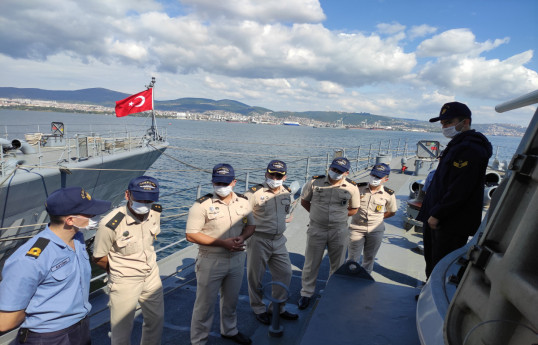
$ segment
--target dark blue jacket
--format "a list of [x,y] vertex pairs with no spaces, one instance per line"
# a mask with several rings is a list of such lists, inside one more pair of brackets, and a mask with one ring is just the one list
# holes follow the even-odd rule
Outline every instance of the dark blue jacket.
[[485,178],[485,174],[488,162],[492,154],[492,146],[484,135],[474,130],[470,130],[460,133],[453,138],[442,153],[437,170],[428,189],[417,219],[424,222],[431,216],[438,218],[441,231],[448,231],[460,235],[473,235],[481,224]]

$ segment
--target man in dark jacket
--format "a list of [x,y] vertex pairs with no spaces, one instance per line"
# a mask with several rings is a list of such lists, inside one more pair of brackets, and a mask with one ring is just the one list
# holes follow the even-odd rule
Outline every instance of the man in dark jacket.
[[424,223],[424,255],[426,263],[426,274],[428,278],[434,267],[444,256],[466,244],[469,236],[474,235],[481,222],[485,175],[488,161],[492,154],[492,146],[484,135],[471,129],[471,112],[466,105],[458,102],[452,102],[443,105],[439,117],[431,118],[430,122],[441,121],[444,136],[452,139],[441,155],[439,164],[425,198],[417,219]]

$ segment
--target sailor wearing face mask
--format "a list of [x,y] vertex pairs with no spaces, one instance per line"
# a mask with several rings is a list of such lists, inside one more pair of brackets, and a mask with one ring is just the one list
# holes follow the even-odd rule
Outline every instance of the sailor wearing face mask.
[[198,199],[190,209],[186,226],[186,239],[199,245],[199,251],[195,266],[197,285],[196,296],[191,323],[191,341],[192,345],[207,344],[213,320],[215,303],[220,292],[220,332],[222,337],[240,344],[251,344],[251,339],[238,330],[236,310],[237,303],[244,272],[245,256],[245,240],[251,236],[255,228],[251,207],[246,197],[232,191],[236,183],[234,170],[230,164],[218,164],[213,168],[212,179],[213,187],[215,194],[208,194]]
[[[247,269],[250,305],[258,321],[264,324],[270,324],[271,318],[262,299],[262,279],[268,265],[273,281],[278,281],[289,287],[292,274],[291,262],[285,244],[287,240],[284,235],[287,219],[290,213],[291,201],[291,190],[283,184],[287,176],[287,167],[285,162],[278,160],[273,160],[268,164],[265,176],[265,182],[250,188],[246,195],[253,209],[254,218],[257,225],[254,234],[249,240],[247,247]],[[272,293],[274,298],[284,301],[288,294],[282,287],[274,284]],[[284,302],[280,307],[280,317],[287,320],[298,320],[298,315],[285,310]]]
[[330,274],[334,273],[344,262],[347,244],[348,217],[356,214],[360,204],[360,196],[355,182],[345,177],[349,174],[350,164],[347,158],[341,157],[333,160],[329,170],[329,176],[316,176],[303,187],[301,198],[301,204],[310,214],[310,220],[307,232],[307,241],[305,255],[305,261],[302,273],[302,284],[301,297],[298,303],[300,309],[304,309],[308,306],[315,291],[317,277],[325,249],[327,247],[330,264]]
[[159,198],[159,184],[155,178],[147,176],[141,176],[131,180],[125,193],[126,205],[117,208],[102,219],[95,237],[94,252],[94,262],[108,272],[109,305],[111,314],[111,344],[130,344],[131,334],[137,303],[140,303],[144,320],[142,330],[141,344],[160,344],[164,318],[164,309],[162,285],[156,260],[156,256],[153,243],[160,231],[160,218],[162,209],[160,205],[155,203]]
[[394,216],[397,210],[397,202],[393,191],[383,185],[388,179],[390,172],[390,167],[386,164],[382,163],[374,166],[371,172],[369,182],[358,183],[361,198],[359,211],[353,217],[349,228],[350,232],[350,238],[348,250],[348,261],[352,261],[359,262],[362,252],[362,267],[370,274],[373,269],[375,257],[380,247],[382,241],[385,228],[384,219]]
[[466,244],[469,236],[474,235],[481,222],[486,169],[488,161],[492,154],[492,147],[488,139],[481,133],[471,129],[471,111],[465,104],[458,102],[451,102],[443,105],[438,117],[431,118],[430,122],[440,121],[444,135],[451,139],[440,157],[439,163],[425,197],[417,219],[424,223],[423,231],[424,241],[424,256],[426,263],[426,276],[429,277],[434,267],[444,256]]
[[91,217],[109,211],[110,202],[94,199],[81,187],[68,187],[56,191],[50,194],[45,205],[51,220],[44,230],[21,246],[7,259],[2,272],[3,279],[0,283],[0,332],[5,332],[21,325],[15,344],[64,344],[83,345],[90,344],[89,320],[87,316],[91,309],[91,305],[88,301],[91,269],[82,230],[89,228]]

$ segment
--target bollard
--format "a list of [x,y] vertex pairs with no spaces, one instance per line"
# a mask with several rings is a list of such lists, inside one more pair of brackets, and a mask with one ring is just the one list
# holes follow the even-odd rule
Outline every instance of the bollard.
[[[289,297],[290,292],[287,286],[280,282],[271,281],[262,286],[262,290],[264,295],[272,304],[272,317],[271,324],[269,328],[268,332],[271,337],[281,337],[283,334],[283,327],[280,323],[280,304],[286,302]],[[272,297],[272,291],[267,292],[266,289],[268,286],[272,286],[277,285],[281,287],[286,291],[287,295],[285,299],[281,300],[276,299]]]

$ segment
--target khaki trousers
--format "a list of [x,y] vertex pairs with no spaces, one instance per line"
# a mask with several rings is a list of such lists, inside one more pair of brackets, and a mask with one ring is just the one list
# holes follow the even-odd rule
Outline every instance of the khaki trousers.
[[359,229],[354,228],[350,228],[350,238],[348,250],[348,260],[351,261],[359,262],[362,253],[363,254],[362,263],[362,267],[370,274],[373,270],[375,258],[383,240],[384,232],[384,227],[381,227],[382,231],[376,230],[369,233],[366,226]]
[[192,345],[206,344],[207,343],[214,315],[214,305],[216,299],[220,291],[220,332],[224,335],[232,336],[238,333],[236,308],[240,289],[244,272],[245,256],[245,252],[216,254],[199,252],[195,266],[197,282],[197,289],[191,322],[191,341]]
[[164,313],[163,290],[158,268],[155,268],[147,278],[112,278],[108,285],[109,291],[109,304],[111,316],[111,345],[129,345],[137,303],[141,306],[143,317],[141,344],[160,344],[162,334],[164,319]]
[[[280,282],[289,287],[292,275],[291,264],[288,252],[285,245],[286,241],[286,237],[282,235],[278,239],[274,240],[270,238],[263,237],[255,232],[253,236],[249,238],[247,248],[247,267],[248,287],[250,303],[252,309],[257,315],[266,311],[266,307],[262,300],[263,297],[261,289],[262,285],[262,279],[268,265],[272,277],[272,281]],[[285,300],[287,297],[287,291],[278,285],[272,285],[272,297],[279,300]],[[280,304],[280,313],[285,312],[285,303]]]
[[307,234],[307,241],[305,253],[305,261],[302,273],[302,285],[301,296],[310,297],[314,294],[318,273],[325,249],[327,247],[330,265],[330,276],[345,262],[345,257],[348,239],[347,222],[338,226],[324,227],[311,222]]

